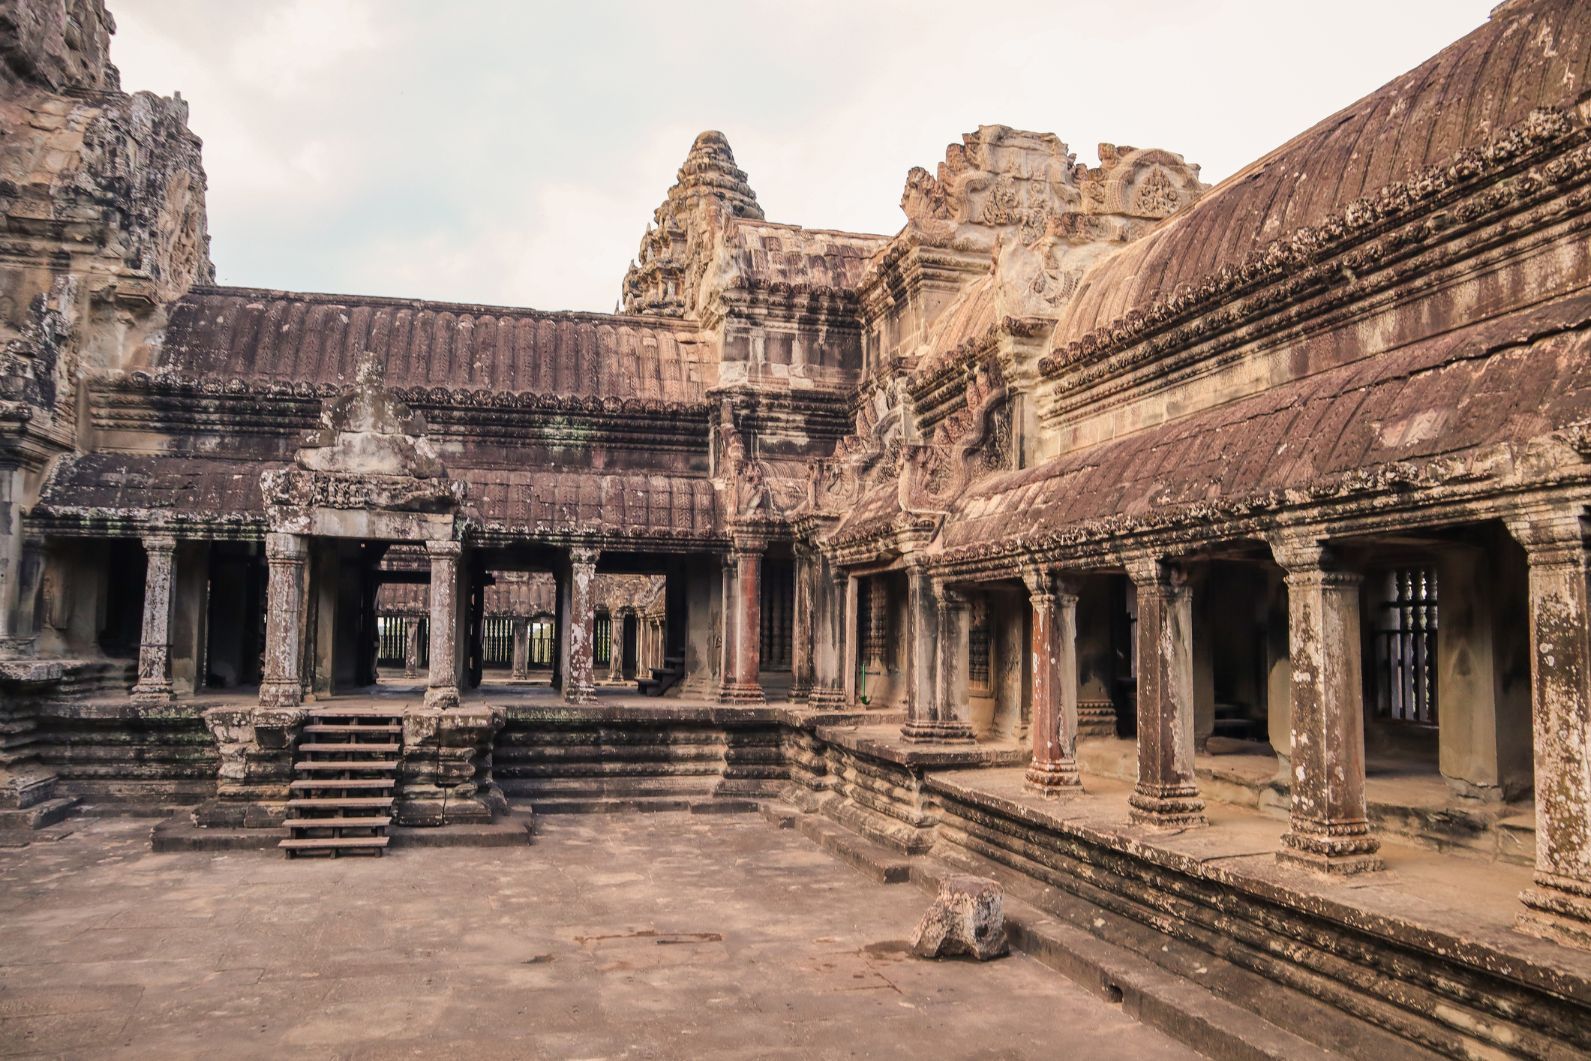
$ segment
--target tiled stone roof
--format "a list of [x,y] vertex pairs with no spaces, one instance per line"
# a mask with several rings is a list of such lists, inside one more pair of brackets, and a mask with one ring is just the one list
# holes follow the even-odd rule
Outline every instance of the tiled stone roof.
[[1591,295],[1584,295],[1437,336],[1311,376],[1150,429],[1073,452],[1039,466],[991,477],[974,486],[946,523],[942,543],[947,548],[1050,533],[1112,518],[1145,518],[1186,505],[1243,499],[1395,462],[1426,460],[1498,443],[1519,442],[1586,420],[1591,414]]
[[1581,0],[1516,0],[1500,7],[1488,22],[1412,70],[1290,140],[1217,185],[1198,202],[1137,243],[1091,269],[1056,330],[1054,342],[1059,347],[1226,267],[1234,267],[1264,246],[1305,226],[1317,225],[1358,199],[1450,159],[1463,149],[1482,146],[1541,107],[1571,108],[1591,83],[1591,5]]
[[688,340],[690,333],[663,320],[390,299],[223,288],[196,288],[173,306],[159,368],[194,376],[340,383],[350,381],[360,353],[370,350],[384,363],[387,386],[399,387],[487,388],[505,392],[648,399],[677,402],[698,400],[711,382]]

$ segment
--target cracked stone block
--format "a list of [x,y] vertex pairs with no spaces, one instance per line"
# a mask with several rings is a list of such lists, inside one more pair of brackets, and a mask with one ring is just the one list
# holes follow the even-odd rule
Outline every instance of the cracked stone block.
[[935,959],[964,955],[983,961],[1007,955],[1009,948],[1003,922],[1003,894],[1000,885],[991,879],[967,875],[954,875],[944,880],[934,901],[918,925],[913,938],[912,951],[917,957]]

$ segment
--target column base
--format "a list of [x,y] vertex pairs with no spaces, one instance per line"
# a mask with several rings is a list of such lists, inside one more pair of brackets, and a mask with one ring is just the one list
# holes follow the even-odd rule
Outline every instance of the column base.
[[811,684],[807,682],[799,682],[792,684],[789,693],[789,698],[791,702],[807,702],[814,691]]
[[1377,854],[1380,842],[1370,831],[1368,822],[1362,820],[1345,823],[1294,822],[1282,839],[1284,847],[1276,853],[1277,862],[1301,867],[1316,872],[1335,876],[1377,871],[1385,868],[1385,863]]
[[1565,945],[1583,949],[1591,949],[1591,884],[1555,875],[1538,872],[1535,879],[1536,886],[1524,891],[1520,897],[1526,908],[1518,916],[1515,927],[1518,931]]
[[1161,786],[1147,786],[1140,784],[1130,796],[1130,819],[1133,824],[1160,829],[1201,827],[1208,824],[1204,811],[1205,805],[1193,784]]
[[258,703],[264,707],[294,707],[300,705],[304,699],[302,686],[297,681],[283,682],[268,681],[261,684]]
[[424,697],[424,706],[429,709],[437,709],[442,710],[459,707],[460,697],[459,689],[455,686],[434,686],[427,688]]
[[823,686],[817,686],[811,690],[806,699],[806,703],[809,708],[834,709],[842,709],[847,705],[843,689]]
[[419,677],[418,667],[410,668],[406,667],[404,671],[404,677],[410,679]]
[[563,690],[563,698],[565,703],[576,705],[585,705],[595,703],[597,699],[594,683],[578,683],[570,681],[565,683]]
[[130,695],[134,703],[143,706],[158,706],[169,704],[174,698],[173,686],[169,682],[160,683],[141,682],[133,687]]
[[766,703],[766,696],[760,684],[735,682],[721,686],[717,695],[718,702],[725,704],[738,704],[745,705]]
[[1049,798],[1057,798],[1067,793],[1081,791],[1081,776],[1075,761],[1041,762],[1035,759],[1029,766],[1024,776],[1024,788],[1028,791],[1037,793]]
[[977,743],[969,723],[959,720],[909,720],[901,729],[902,739],[909,743],[963,744]]
[[5,636],[0,638],[0,659],[9,660],[33,659],[36,653],[36,638],[30,637]]

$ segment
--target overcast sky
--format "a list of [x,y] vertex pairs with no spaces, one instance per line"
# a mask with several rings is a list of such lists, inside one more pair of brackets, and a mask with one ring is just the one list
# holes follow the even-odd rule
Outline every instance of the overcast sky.
[[1211,183],[1422,60],[1482,22],[1496,0],[1202,0],[982,0],[839,0],[605,3],[600,0],[109,0],[119,28],[111,49],[127,90],[181,91],[204,145],[212,250],[221,283],[571,309],[612,310],[624,270],[696,133],[723,129],[771,221],[893,234],[903,222],[897,205],[907,169],[937,164],[947,143],[984,122],[1055,132],[1090,164],[1099,141],[1170,149],[1201,165]]

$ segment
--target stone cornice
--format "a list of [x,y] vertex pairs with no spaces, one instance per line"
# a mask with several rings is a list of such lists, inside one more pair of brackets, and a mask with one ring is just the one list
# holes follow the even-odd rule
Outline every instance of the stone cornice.
[[[1586,129],[1559,111],[1541,110],[1483,148],[1468,149],[1449,161],[1352,203],[1322,224],[1303,228],[1254,252],[1241,265],[1229,266],[1061,347],[1039,362],[1042,374],[1057,380],[1057,394],[1079,390],[1143,364],[1160,360],[1301,302],[1313,294],[1347,283],[1502,215],[1518,212],[1591,178],[1591,155]],[[1582,209],[1585,203],[1566,203],[1568,210]]]

